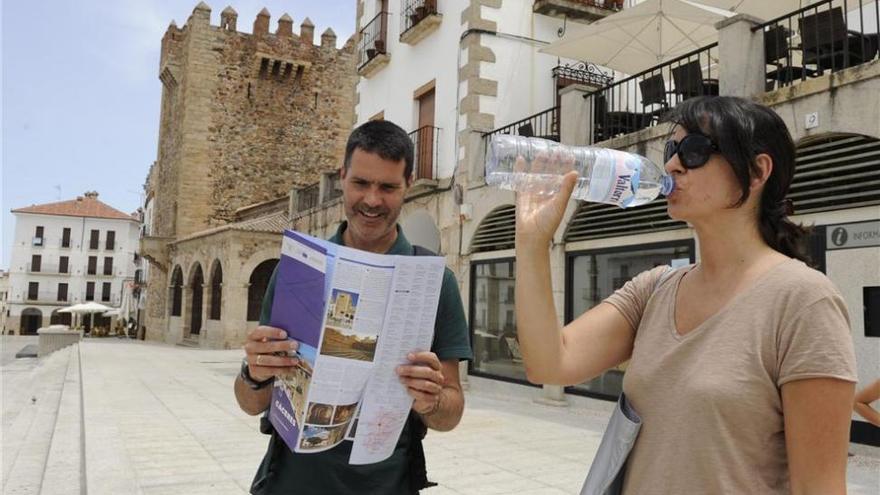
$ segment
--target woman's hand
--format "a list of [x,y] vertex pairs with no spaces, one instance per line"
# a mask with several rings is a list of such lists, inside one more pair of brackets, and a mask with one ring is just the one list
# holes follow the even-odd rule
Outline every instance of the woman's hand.
[[[573,171],[573,158],[565,159],[556,153],[538,154],[533,163],[531,173],[559,175],[567,171],[563,177],[559,192],[553,195],[540,194],[528,191],[517,194],[516,209],[516,241],[517,245],[525,244],[543,249],[547,247],[561,222],[578,177],[577,172]],[[525,162],[522,158],[518,158],[514,169],[520,171],[525,170]]]

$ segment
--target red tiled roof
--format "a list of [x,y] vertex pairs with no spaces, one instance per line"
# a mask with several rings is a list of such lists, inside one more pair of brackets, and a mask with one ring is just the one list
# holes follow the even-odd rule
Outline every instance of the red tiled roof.
[[73,200],[29,206],[12,210],[12,213],[24,213],[69,216],[79,217],[100,218],[128,220],[136,220],[133,216],[122,212],[100,201],[93,197],[78,197]]

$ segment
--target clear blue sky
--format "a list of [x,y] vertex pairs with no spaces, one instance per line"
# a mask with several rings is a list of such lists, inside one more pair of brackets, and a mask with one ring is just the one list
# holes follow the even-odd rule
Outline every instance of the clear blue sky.
[[[10,209],[73,198],[88,190],[98,190],[100,200],[124,212],[134,212],[140,204],[143,184],[150,165],[156,158],[161,86],[157,76],[161,38],[172,19],[182,28],[198,0],[44,0],[4,0],[0,9],[2,24],[2,168],[0,195],[2,238],[0,245],[0,269],[8,269],[15,222]],[[328,27],[334,29],[339,47],[354,33],[356,0],[225,0],[231,3],[206,3],[212,8],[211,23],[218,26],[220,12],[229,4],[238,12],[238,30],[250,33],[257,13],[265,6],[272,15],[270,31],[275,31],[277,19],[286,11],[294,20],[295,31],[306,16],[315,24],[316,38]]]

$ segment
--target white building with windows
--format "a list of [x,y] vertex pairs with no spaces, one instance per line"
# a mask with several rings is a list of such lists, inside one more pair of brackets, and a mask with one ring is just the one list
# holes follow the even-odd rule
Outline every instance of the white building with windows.
[[[70,313],[58,313],[59,309],[82,302],[93,301],[116,308],[134,308],[129,304],[135,273],[134,254],[137,248],[139,223],[137,218],[113,208],[97,199],[98,192],[88,192],[73,200],[30,206],[12,210],[16,223],[10,263],[9,276],[7,331],[17,334],[34,334],[38,328],[57,323],[71,324]],[[112,320],[95,315],[94,325],[107,327],[112,324]],[[91,320],[85,319],[86,328],[91,328]]]
[[[356,124],[383,117],[412,132],[417,158],[414,187],[410,190],[399,221],[410,240],[442,253],[457,275],[468,316],[474,355],[466,374],[526,385],[525,372],[516,342],[515,311],[510,301],[516,273],[514,246],[514,194],[486,186],[484,160],[487,141],[496,133],[538,136],[572,145],[592,145],[639,153],[658,163],[670,128],[661,117],[671,108],[696,95],[742,96],[769,106],[785,120],[797,147],[796,174],[788,197],[794,201],[793,220],[813,227],[808,251],[815,266],[838,286],[849,309],[861,387],[877,378],[880,352],[880,122],[880,58],[877,19],[880,1],[819,0],[811,3],[809,11],[785,10],[783,2],[710,2],[730,6],[740,3],[775,11],[770,15],[733,16],[722,22],[704,22],[718,33],[698,46],[640,67],[641,71],[625,74],[597,67],[588,55],[582,62],[560,59],[542,50],[561,35],[569,39],[591,22],[637,6],[638,2],[585,0],[357,0],[358,38]],[[697,240],[691,227],[668,217],[664,199],[623,211],[615,206],[571,201],[550,250],[554,300],[561,324],[568,322],[599,303],[633,276],[660,264],[682,265],[698,261]],[[615,400],[620,393],[626,363],[592,380],[566,387],[543,386],[542,399],[564,404],[572,394]],[[330,236],[344,217],[340,199],[322,195],[318,206],[292,210],[291,227],[318,236]],[[857,442],[880,444],[866,423],[854,417],[851,437]],[[589,40],[571,44],[587,48]]]

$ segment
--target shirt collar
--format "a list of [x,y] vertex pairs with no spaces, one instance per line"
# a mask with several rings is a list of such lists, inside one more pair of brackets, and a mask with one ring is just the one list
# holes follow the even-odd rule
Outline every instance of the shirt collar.
[[[394,243],[391,247],[385,254],[396,255],[411,255],[413,251],[412,246],[405,236],[399,224],[396,225],[397,233],[397,237]],[[340,245],[345,245],[343,238],[343,234],[347,227],[347,221],[342,221],[336,232],[328,241]]]

